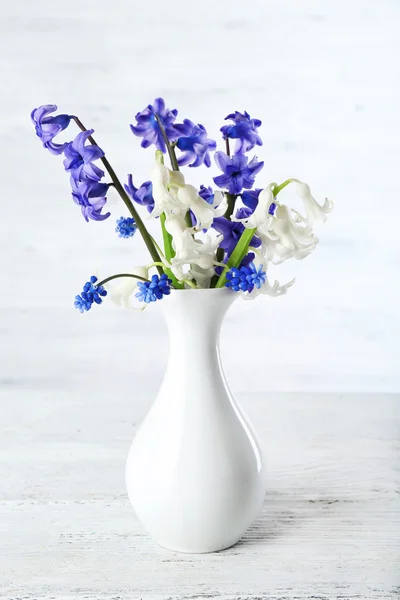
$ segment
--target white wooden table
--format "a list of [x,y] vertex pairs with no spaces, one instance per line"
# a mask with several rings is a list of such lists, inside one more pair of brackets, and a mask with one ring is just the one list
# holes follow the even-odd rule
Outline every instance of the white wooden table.
[[[1,520],[0,597],[8,600],[27,599],[189,599],[205,598],[230,599],[371,599],[398,598],[400,593],[400,441],[400,397],[393,395],[288,394],[254,393],[239,398],[258,428],[266,450],[269,471],[269,487],[263,512],[239,544],[224,552],[207,555],[182,555],[166,551],[151,542],[138,523],[127,500],[123,481],[124,461],[132,437],[151,400],[145,393],[130,394],[126,378],[114,387],[109,376],[100,374],[89,390],[87,378],[73,379],[61,391],[37,381],[2,384],[7,393],[7,408],[0,427],[0,477],[3,499],[0,510]],[[135,367],[136,388],[141,390],[140,366]],[[150,386],[150,394],[157,389],[159,374]],[[95,360],[88,358],[89,371]]]

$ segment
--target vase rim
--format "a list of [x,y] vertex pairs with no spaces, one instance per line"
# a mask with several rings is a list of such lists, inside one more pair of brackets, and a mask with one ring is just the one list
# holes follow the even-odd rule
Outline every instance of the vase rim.
[[225,294],[230,293],[234,293],[233,290],[224,287],[222,288],[193,288],[177,289],[171,288],[170,293],[176,295],[177,293],[186,292],[196,293],[200,292],[225,293]]

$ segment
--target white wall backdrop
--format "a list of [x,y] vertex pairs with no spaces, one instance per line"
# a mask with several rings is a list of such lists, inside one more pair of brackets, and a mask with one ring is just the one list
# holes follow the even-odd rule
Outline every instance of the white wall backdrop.
[[[285,298],[263,297],[254,302],[236,302],[227,319],[222,340],[224,364],[234,391],[257,390],[260,384],[273,390],[399,391],[398,344],[400,329],[398,272],[400,267],[398,174],[400,154],[400,72],[397,64],[400,51],[400,4],[397,0],[277,1],[184,1],[154,2],[16,0],[3,7],[0,32],[2,86],[0,120],[2,215],[0,222],[1,265],[0,324],[0,384],[3,391],[22,387],[75,389],[94,384],[112,391],[134,387],[137,393],[155,392],[162,375],[166,354],[166,335],[157,307],[134,314],[106,303],[81,316],[73,307],[73,298],[94,269],[104,276],[148,261],[138,235],[132,240],[119,240],[114,231],[115,219],[126,212],[110,192],[113,217],[103,223],[85,222],[70,196],[69,183],[60,159],[43,150],[28,117],[32,108],[45,103],[57,103],[61,111],[79,115],[86,125],[95,129],[97,139],[122,179],[131,172],[138,183],[147,179],[154,152],[142,150],[129,128],[136,112],[160,95],[183,116],[205,124],[211,137],[217,136],[224,117],[231,111],[245,109],[262,120],[263,147],[258,151],[266,166],[258,178],[259,186],[294,176],[309,182],[317,199],[331,198],[337,205],[321,235],[318,250],[303,262],[286,265],[274,273],[283,281],[296,275],[298,281]],[[191,170],[194,182],[211,184],[213,172]]]

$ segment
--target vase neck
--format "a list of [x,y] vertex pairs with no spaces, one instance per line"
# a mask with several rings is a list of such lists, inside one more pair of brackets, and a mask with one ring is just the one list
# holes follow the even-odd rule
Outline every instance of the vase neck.
[[[169,356],[167,369],[160,398],[169,404],[174,403],[189,404],[193,407],[198,404],[204,404],[212,406],[216,401],[224,403],[230,402],[223,373],[219,352],[219,336],[222,323],[226,312],[237,296],[232,290],[224,289],[207,289],[202,290],[194,290],[174,291],[160,302],[169,333]],[[199,390],[195,394],[192,390]]]
[[169,331],[170,343],[183,343],[185,347],[189,344],[198,344],[204,341],[218,343],[219,334],[224,317],[229,308],[236,298],[236,294],[227,289],[202,289],[192,290],[172,291],[171,295],[164,298],[162,302],[162,311]]

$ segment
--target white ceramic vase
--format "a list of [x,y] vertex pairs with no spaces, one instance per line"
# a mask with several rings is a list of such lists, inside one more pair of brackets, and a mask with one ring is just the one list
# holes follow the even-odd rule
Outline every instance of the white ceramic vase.
[[[157,398],[136,434],[129,453],[126,466],[126,483],[129,497],[137,516],[150,535],[162,546],[175,551],[190,553],[203,553],[217,551],[230,547],[240,539],[256,516],[262,504],[265,492],[265,468],[259,442],[250,424],[232,396],[223,373],[219,351],[219,333],[224,316],[237,295],[229,289],[174,290],[159,303],[167,324],[170,343],[167,371]],[[236,351],[240,352],[240,340]]]

